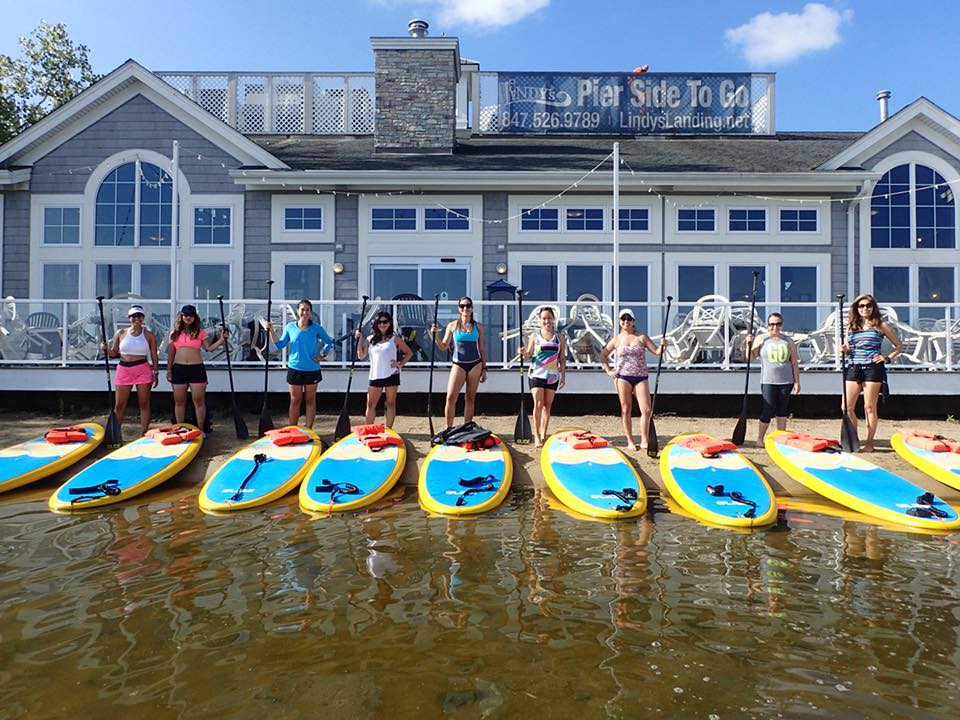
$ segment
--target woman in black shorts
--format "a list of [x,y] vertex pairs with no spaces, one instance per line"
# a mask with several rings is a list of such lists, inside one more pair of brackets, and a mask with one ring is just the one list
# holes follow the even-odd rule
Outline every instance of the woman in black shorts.
[[540,308],[538,315],[541,327],[537,332],[530,336],[522,352],[525,358],[530,359],[529,382],[534,403],[533,423],[535,446],[540,448],[546,440],[552,405],[556,392],[565,382],[565,361],[566,349],[564,337],[556,332],[555,324],[556,320],[554,310],[546,305]]
[[223,343],[227,333],[225,329],[216,340],[211,341],[205,329],[202,328],[195,305],[189,304],[183,306],[176,317],[173,330],[170,335],[168,350],[168,367],[166,376],[173,389],[175,419],[178,424],[184,421],[188,390],[192,398],[196,413],[197,427],[204,429],[206,416],[205,395],[207,376],[201,353],[201,349],[211,352]]
[[[401,337],[394,332],[391,313],[380,311],[373,322],[373,332],[368,338],[363,338],[358,328],[356,332],[358,343],[357,359],[362,360],[370,356],[370,373],[365,420],[366,424],[372,424],[376,417],[376,408],[381,396],[385,394],[385,425],[392,428],[396,415],[396,399],[400,381],[400,369],[413,357],[413,352]],[[398,361],[398,351],[403,355]]]

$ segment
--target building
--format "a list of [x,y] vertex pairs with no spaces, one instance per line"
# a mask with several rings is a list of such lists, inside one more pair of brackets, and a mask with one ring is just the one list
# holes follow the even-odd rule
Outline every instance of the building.
[[[491,73],[461,56],[457,38],[426,36],[425,24],[412,23],[410,37],[372,38],[373,74],[270,74],[150,72],[132,59],[0,148],[0,244],[2,295],[16,297],[22,316],[41,307],[69,328],[95,296],[144,298],[159,316],[170,311],[170,296],[207,302],[212,317],[215,298],[263,300],[267,279],[275,279],[274,298],[321,300],[325,325],[347,328],[359,296],[485,297],[485,288],[500,278],[525,288],[527,304],[573,302],[585,294],[596,295],[608,316],[617,300],[638,310],[640,324],[659,332],[659,304],[670,294],[687,315],[697,300],[710,294],[741,301],[751,296],[753,272],[760,273],[758,306],[783,311],[791,328],[809,334],[823,327],[840,293],[873,292],[918,334],[910,338],[913,366],[954,370],[960,362],[958,215],[954,194],[960,174],[960,121],[923,97],[887,118],[887,94],[881,93],[881,122],[866,132],[775,132],[775,80],[771,74],[571,74]],[[91,358],[72,353],[69,339],[49,353],[6,351],[3,363],[83,364]],[[171,245],[174,164],[178,191],[179,242]],[[487,309],[494,330],[515,321],[504,311]],[[725,367],[737,359],[726,352],[721,360],[700,356],[697,363]],[[611,153],[616,142],[621,160],[616,197]],[[493,336],[490,356],[498,359],[511,352]],[[613,204],[619,204],[615,244]]]

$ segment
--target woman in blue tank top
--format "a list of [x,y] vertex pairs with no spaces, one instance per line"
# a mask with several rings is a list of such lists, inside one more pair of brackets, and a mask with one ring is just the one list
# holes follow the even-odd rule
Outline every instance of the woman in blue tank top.
[[432,326],[433,341],[441,351],[446,351],[452,346],[453,350],[452,365],[448,382],[445,410],[446,428],[452,427],[454,421],[456,402],[462,388],[466,385],[464,412],[464,422],[470,422],[474,417],[476,395],[479,384],[486,380],[486,360],[484,348],[484,333],[482,325],[474,319],[472,298],[463,295],[458,302],[458,319],[447,323],[442,340],[438,336],[438,326]]
[[[882,318],[875,298],[868,294],[860,294],[853,302],[849,310],[847,325],[847,341],[840,349],[851,357],[846,369],[845,385],[847,413],[855,430],[857,426],[856,405],[861,393],[864,398],[864,411],[867,424],[867,438],[861,452],[870,452],[874,450],[873,442],[878,423],[877,405],[882,386],[886,379],[886,365],[901,353],[901,341],[894,330]],[[892,351],[885,356],[881,351],[884,337],[893,345]]]

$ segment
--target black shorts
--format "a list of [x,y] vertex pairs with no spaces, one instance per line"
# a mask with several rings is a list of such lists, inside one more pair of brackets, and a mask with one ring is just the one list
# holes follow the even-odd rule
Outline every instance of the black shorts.
[[384,388],[391,387],[396,387],[400,385],[400,373],[395,373],[385,378],[379,379],[370,379],[369,384],[370,387]]
[[457,366],[461,368],[468,374],[477,366],[481,364],[482,360],[478,359],[471,361],[452,361],[453,365]]
[[315,385],[322,381],[322,373],[320,369],[313,371],[305,371],[288,368],[287,375],[287,381],[288,385],[296,386]]
[[206,369],[203,363],[193,364],[182,364],[174,363],[171,368],[171,385],[208,384]]
[[845,378],[847,381],[860,383],[871,382],[881,383],[887,380],[886,368],[884,363],[872,363],[870,364],[852,364],[847,366]]
[[768,424],[773,417],[787,417],[790,396],[793,388],[793,384],[761,384],[762,401],[760,417],[760,421]]
[[529,388],[542,388],[547,390],[558,391],[559,381],[550,382],[542,378],[531,377],[529,380]]

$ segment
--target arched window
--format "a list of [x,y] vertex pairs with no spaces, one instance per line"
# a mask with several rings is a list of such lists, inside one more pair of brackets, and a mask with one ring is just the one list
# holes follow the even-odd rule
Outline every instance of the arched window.
[[140,160],[117,167],[109,173],[99,187],[96,198],[95,231],[94,245],[99,246],[150,247],[169,246],[171,241],[172,185],[170,176],[163,169]]
[[952,188],[941,175],[931,168],[920,164],[908,163],[894,167],[885,173],[875,187],[871,202],[871,248],[931,249],[956,247],[956,206]]

